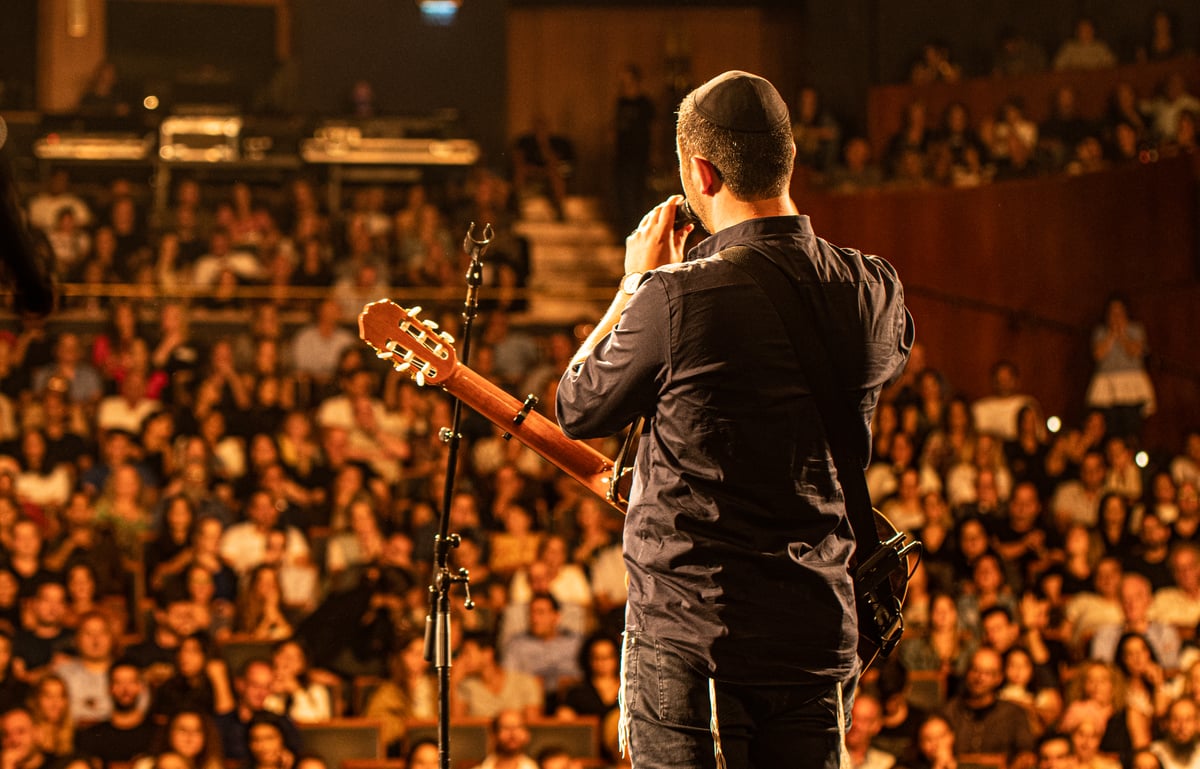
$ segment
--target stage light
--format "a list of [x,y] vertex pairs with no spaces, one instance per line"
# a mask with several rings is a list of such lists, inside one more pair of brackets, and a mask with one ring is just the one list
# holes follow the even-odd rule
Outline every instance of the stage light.
[[1050,433],[1056,434],[1062,429],[1062,423],[1060,418],[1056,416],[1050,416],[1045,423]]
[[454,21],[461,4],[461,0],[417,0],[417,4],[420,10],[422,18],[426,24],[434,26],[450,26]]
[[1135,456],[1135,463],[1139,468],[1144,469],[1148,467],[1150,462],[1150,458],[1148,453],[1144,451],[1139,451]]

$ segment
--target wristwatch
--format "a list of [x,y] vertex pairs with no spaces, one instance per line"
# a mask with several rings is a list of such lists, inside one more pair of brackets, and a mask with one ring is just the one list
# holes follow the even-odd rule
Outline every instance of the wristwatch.
[[627,295],[631,295],[635,293],[641,282],[644,276],[644,272],[633,272],[625,275],[622,279],[620,286],[622,292]]

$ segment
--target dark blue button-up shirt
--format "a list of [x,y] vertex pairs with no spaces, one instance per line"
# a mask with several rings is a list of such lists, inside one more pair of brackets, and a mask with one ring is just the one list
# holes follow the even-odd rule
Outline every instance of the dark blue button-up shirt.
[[[861,405],[863,457],[869,446],[869,417],[882,386],[901,371],[912,342],[912,324],[895,270],[883,260],[833,246],[813,235],[807,216],[757,218],[723,230],[694,248],[686,262],[654,270],[628,303],[616,327],[582,364],[564,373],[558,393],[558,418],[566,434],[579,439],[613,434],[641,414],[652,418],[639,446],[624,533],[625,559],[630,576],[627,626],[661,638],[707,676],[748,683],[807,683],[848,677],[856,668],[857,625],[848,566],[854,543],[833,461],[805,369],[834,358],[838,383]],[[830,353],[819,361],[800,361],[776,309],[749,273],[718,255],[722,248],[749,244],[797,280],[796,297],[816,308],[804,333],[822,334]]]

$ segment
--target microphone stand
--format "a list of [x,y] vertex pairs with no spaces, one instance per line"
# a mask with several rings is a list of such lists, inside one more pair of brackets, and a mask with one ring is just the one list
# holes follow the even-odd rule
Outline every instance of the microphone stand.
[[[439,766],[443,769],[450,769],[450,669],[451,665],[450,590],[455,583],[462,584],[465,592],[464,607],[469,610],[475,608],[470,593],[468,569],[460,568],[452,574],[448,566],[449,551],[460,544],[461,539],[458,533],[449,534],[449,516],[455,481],[458,454],[461,441],[460,429],[462,404],[456,397],[453,401],[451,427],[442,427],[438,435],[448,447],[448,465],[445,479],[438,533],[435,538],[433,582],[430,586],[430,612],[426,617],[425,658],[434,665],[438,675],[438,734]],[[482,257],[493,237],[492,224],[486,223],[481,240],[474,237],[475,223],[471,222],[463,243],[464,251],[470,254],[471,260],[465,275],[468,289],[464,307],[459,359],[464,365],[468,364],[473,323],[478,311],[478,291],[482,281]]]

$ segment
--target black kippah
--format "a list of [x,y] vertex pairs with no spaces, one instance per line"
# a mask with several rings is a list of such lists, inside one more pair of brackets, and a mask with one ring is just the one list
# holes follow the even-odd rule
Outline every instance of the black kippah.
[[742,71],[727,71],[712,79],[695,90],[692,95],[696,111],[709,122],[723,129],[751,133],[764,133],[769,132],[790,121],[788,108],[773,85],[764,78]]

